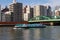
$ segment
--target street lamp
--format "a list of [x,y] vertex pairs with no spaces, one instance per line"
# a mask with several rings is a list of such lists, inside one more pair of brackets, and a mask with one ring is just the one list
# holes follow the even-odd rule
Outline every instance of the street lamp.
[[57,17],[58,16],[54,16],[55,20]]

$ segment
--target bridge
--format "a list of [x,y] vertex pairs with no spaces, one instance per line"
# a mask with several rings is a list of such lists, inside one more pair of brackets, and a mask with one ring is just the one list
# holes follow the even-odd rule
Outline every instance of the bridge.
[[45,16],[38,16],[36,17],[35,17],[29,20],[29,23],[39,23],[51,25],[59,25],[60,23],[60,16],[49,17]]

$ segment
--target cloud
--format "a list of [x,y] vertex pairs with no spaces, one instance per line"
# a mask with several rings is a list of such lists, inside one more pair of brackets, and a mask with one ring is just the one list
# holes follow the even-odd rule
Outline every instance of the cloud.
[[48,3],[45,3],[53,7],[58,6],[60,6],[60,0],[48,0]]
[[60,0],[48,0],[47,3],[43,4],[44,5],[50,5],[53,9],[57,6],[60,6]]
[[55,6],[60,6],[60,0],[43,0],[45,1],[41,0],[37,0],[40,2],[34,1],[37,2],[33,4],[38,5],[40,4],[45,5],[50,5],[54,10]]

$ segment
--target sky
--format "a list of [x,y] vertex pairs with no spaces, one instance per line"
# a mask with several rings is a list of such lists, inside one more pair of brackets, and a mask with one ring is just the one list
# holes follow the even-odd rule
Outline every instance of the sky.
[[[59,6],[60,4],[60,0],[15,0],[18,2],[23,3],[23,5],[30,5],[32,6],[37,5],[50,5],[53,9],[55,6]],[[9,4],[11,4],[13,0],[0,0],[0,4],[2,7],[9,6]]]

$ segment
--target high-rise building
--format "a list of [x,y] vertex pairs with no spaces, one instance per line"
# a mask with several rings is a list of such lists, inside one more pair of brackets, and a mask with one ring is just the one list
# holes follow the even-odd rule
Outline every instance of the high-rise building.
[[33,18],[33,8],[32,8],[29,6],[25,6],[23,10],[25,11],[23,11],[24,15],[23,13],[24,17],[24,21],[28,21],[29,19]]
[[5,19],[6,21],[5,17],[5,14],[3,12],[2,14],[2,22],[6,22]]
[[2,17],[1,18],[2,22],[14,22],[12,21],[13,19],[13,15],[12,17],[13,14],[10,10],[9,12],[9,8],[7,6],[2,10],[1,11],[1,15]]
[[47,16],[49,17],[54,16],[52,14],[51,7],[50,6],[46,6],[47,10]]
[[9,12],[9,8],[6,6],[5,8],[1,10],[1,18],[2,22],[7,22],[5,16],[6,16],[5,13],[8,12]]
[[9,9],[6,5],[6,7],[0,11],[3,13],[4,13],[10,10]]
[[60,10],[55,10],[55,16],[60,16]]
[[8,22],[12,22],[11,19],[11,13],[12,12],[9,11],[5,12],[4,17],[5,15],[4,19],[6,20],[3,21]]
[[37,5],[39,6],[34,6],[34,17],[39,16],[47,16],[47,11],[46,7],[42,5]]
[[54,16],[58,16],[59,15],[59,11],[58,11],[60,8],[60,6],[55,6],[54,15]]
[[13,0],[13,3],[9,5],[9,12],[10,10],[13,14],[13,22],[20,22],[24,20],[21,18],[23,18],[22,15],[23,17],[22,10],[23,4],[21,3],[16,2],[16,0]]
[[0,7],[0,22],[2,21],[1,18],[2,20],[1,9],[1,4]]

